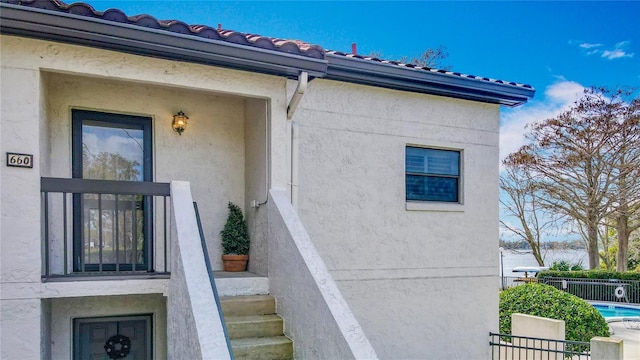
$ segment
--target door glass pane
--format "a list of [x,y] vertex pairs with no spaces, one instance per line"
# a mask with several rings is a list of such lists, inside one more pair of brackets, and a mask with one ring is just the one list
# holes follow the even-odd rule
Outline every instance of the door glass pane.
[[91,125],[89,121],[84,121],[82,128],[83,179],[119,180],[124,181],[143,181],[143,165],[144,154],[143,129],[110,127]]
[[[132,270],[135,263],[135,269],[142,270],[144,266],[145,255],[144,216],[144,200],[142,196],[131,195],[93,194],[82,194],[83,223],[83,263],[90,268],[102,264],[102,270]],[[144,133],[142,128],[125,124],[84,120],[82,126],[82,174],[84,179],[128,181],[144,181]]]

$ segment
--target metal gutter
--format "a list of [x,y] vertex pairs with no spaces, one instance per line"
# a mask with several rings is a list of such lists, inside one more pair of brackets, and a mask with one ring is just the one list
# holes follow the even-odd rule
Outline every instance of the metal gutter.
[[526,103],[536,93],[533,88],[475,79],[417,69],[408,68],[362,59],[332,54],[325,54],[329,64],[325,79],[342,81],[388,88],[398,90],[423,93],[498,104],[512,107]]
[[178,33],[109,21],[95,18],[4,3],[0,3],[0,33],[23,36],[120,51],[134,54],[224,67],[274,75],[284,76],[295,79],[301,71],[308,72],[311,77],[323,76],[326,72],[327,66],[326,60],[318,59],[292,54],[231,43],[223,41],[196,37]]

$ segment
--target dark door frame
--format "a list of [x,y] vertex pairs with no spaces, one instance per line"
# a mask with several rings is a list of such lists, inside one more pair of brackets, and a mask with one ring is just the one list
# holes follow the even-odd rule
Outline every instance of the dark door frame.
[[[82,157],[83,135],[82,128],[83,124],[96,124],[108,127],[129,128],[143,131],[143,181],[153,182],[153,170],[152,121],[151,117],[138,116],[76,109],[72,109],[72,178],[83,178],[83,164]],[[81,267],[83,261],[79,258],[83,256],[82,249],[83,243],[82,194],[73,194],[73,272],[98,271],[98,266],[92,265]],[[144,235],[143,264],[135,265],[136,270],[149,271],[153,269],[153,257],[148,255],[153,248],[152,201],[151,197],[145,196],[142,204],[144,208],[143,231]],[[115,265],[103,267],[103,271],[115,271]],[[133,267],[122,264],[119,269],[126,271]]]
[[146,333],[147,359],[150,360],[154,358],[153,354],[155,353],[153,338],[153,314],[137,314],[135,315],[111,316],[100,317],[80,318],[73,319],[73,331],[72,335],[73,357],[74,360],[83,360],[80,356],[80,325],[84,323],[113,322],[118,322],[142,320],[146,321],[146,327],[147,333]]

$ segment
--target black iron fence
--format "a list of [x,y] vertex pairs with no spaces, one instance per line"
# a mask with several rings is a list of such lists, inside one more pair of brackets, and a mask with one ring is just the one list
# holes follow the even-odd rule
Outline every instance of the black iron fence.
[[45,280],[60,277],[79,275],[130,275],[134,274],[169,275],[169,237],[170,185],[166,183],[56,178],[43,177],[41,181],[42,205],[43,270],[42,275]]
[[496,360],[555,360],[575,359],[586,360],[590,359],[590,342],[585,342],[563,340],[559,340],[531,337],[509,335],[509,334],[490,333],[491,359]]
[[538,279],[535,277],[521,277],[505,276],[500,278],[500,289],[504,290],[511,287],[520,285],[533,282],[538,282]]
[[551,285],[561,290],[568,292],[585,300],[609,302],[622,302],[640,304],[640,280],[593,279],[581,278],[544,277],[539,279],[540,283]]

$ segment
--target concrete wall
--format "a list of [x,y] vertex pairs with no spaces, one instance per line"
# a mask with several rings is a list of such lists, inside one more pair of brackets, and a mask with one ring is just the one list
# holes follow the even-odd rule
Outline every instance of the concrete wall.
[[[191,180],[194,197],[199,202],[214,267],[219,269],[219,232],[226,218],[226,205],[229,200],[245,205],[245,152],[259,153],[249,144],[245,144],[244,123],[263,128],[254,117],[266,113],[269,118],[281,120],[269,124],[269,138],[273,142],[270,183],[285,186],[288,177],[286,155],[286,81],[279,77],[131,55],[117,52],[3,35],[0,39],[0,86],[2,106],[0,114],[0,153],[13,152],[33,154],[35,166],[31,169],[0,167],[0,200],[2,208],[0,220],[0,317],[2,332],[0,336],[1,357],[35,359],[47,352],[48,339],[39,335],[47,332],[49,316],[56,327],[60,303],[70,295],[109,295],[111,287],[68,282],[63,285],[42,284],[40,277],[41,271],[40,176],[70,177],[70,108],[78,108],[149,116],[153,119],[155,181]],[[181,109],[191,118],[186,132],[180,137],[170,127],[172,115]],[[80,316],[117,315],[124,311],[119,305],[110,306],[104,311],[96,304]],[[254,104],[252,98],[269,105],[245,119],[248,104]],[[166,282],[161,281],[143,290],[163,293],[166,289]],[[129,291],[136,281],[109,286],[118,287],[116,293]],[[48,308],[40,300],[45,297],[55,297],[50,317]],[[70,346],[69,336],[62,343],[59,336],[54,347]],[[24,339],[29,339],[29,347],[20,347]]]
[[[43,175],[57,177],[71,177],[71,109],[83,109],[148,116],[152,118],[153,136],[154,180],[160,182],[175,180],[189,181],[193,186],[193,196],[198,205],[209,247],[218,254],[220,249],[219,234],[227,215],[227,201],[244,204],[244,168],[237,164],[244,164],[244,102],[242,98],[198,91],[171,88],[98,78],[92,78],[50,73],[44,73],[48,95],[48,119],[51,143],[50,152],[42,154],[43,161],[51,167],[51,172]],[[190,118],[186,131],[180,136],[171,129],[172,115],[183,110]],[[212,256],[214,268],[221,268],[220,256]]]
[[301,359],[378,359],[375,352],[336,285],[289,201],[286,190],[271,190],[268,204],[269,218],[269,235],[270,241],[269,274],[271,293],[277,300],[277,312],[286,319],[285,334],[294,340],[295,357]]
[[565,340],[565,321],[523,314],[514,313],[511,317],[512,324],[511,329],[511,334],[517,336],[542,338],[558,340]]
[[174,232],[172,247],[172,276],[170,281],[167,312],[169,320],[167,330],[169,336],[168,353],[170,359],[231,359],[224,332],[223,326],[214,296],[206,266],[195,214],[189,183],[179,181],[171,183],[171,191],[173,210],[173,216],[172,220]]
[[265,276],[269,273],[267,267],[268,261],[268,241],[266,229],[267,225],[267,210],[262,205],[268,201],[269,169],[270,143],[268,126],[271,124],[268,113],[268,101],[259,99],[250,99],[246,101],[245,115],[246,119],[245,126],[245,198],[244,211],[250,236],[250,257],[248,267],[251,272]]
[[[435,358],[485,358],[489,356],[485,336],[498,326],[498,296],[494,284],[498,271],[495,260],[498,246],[498,152],[499,106],[316,79],[312,81],[293,118],[298,131],[299,173],[299,215],[342,292],[380,357],[385,358],[423,358],[426,353]],[[462,150],[463,204],[409,203],[405,201],[405,149],[407,145]]]
[[[36,297],[20,298],[11,298],[13,289],[40,283],[41,256],[40,252],[40,169],[37,165],[32,169],[6,167],[4,161],[0,167],[0,202],[1,206],[0,225],[0,329],[0,359],[36,359],[40,357],[41,347],[41,308],[40,299]],[[33,154],[35,163],[39,164],[41,102],[40,98],[41,90],[40,75],[39,70],[21,66],[7,68],[4,38],[2,40],[0,79],[1,98],[0,123],[0,154],[4,159],[6,152]]]
[[[486,333],[497,328],[497,305],[495,252],[498,246],[498,106],[316,79],[312,81],[293,118],[298,132],[298,162],[299,214],[313,242],[380,357],[418,358],[430,353],[434,358],[487,358]],[[2,117],[0,150],[35,154],[35,169],[0,168],[2,211],[0,226],[2,296],[24,286],[40,289],[40,175],[70,176],[69,108],[73,107],[147,115],[154,119],[156,181],[189,180],[201,209],[215,269],[220,267],[215,251],[229,199],[243,205],[254,226],[265,220],[246,206],[261,184],[255,180],[247,191],[245,160],[253,176],[261,172],[257,164],[263,144],[246,144],[246,139],[259,139],[258,104],[248,99],[266,99],[269,122],[270,188],[287,188],[291,169],[288,154],[290,140],[286,120],[287,93],[291,95],[296,83],[277,77],[131,55],[122,53],[3,35],[1,57]],[[405,203],[404,150],[407,144],[457,149],[463,151],[463,204],[449,206]],[[39,335],[42,310],[37,290],[31,298],[21,299],[27,320],[25,327]],[[170,129],[171,115],[181,109],[191,117],[187,131],[180,137]],[[3,330],[12,317],[4,315],[21,306],[2,301]],[[250,267],[261,273],[265,272],[264,259],[257,259]],[[6,342],[14,336],[2,331],[3,356]],[[56,306],[52,306],[52,317],[56,318]]]

